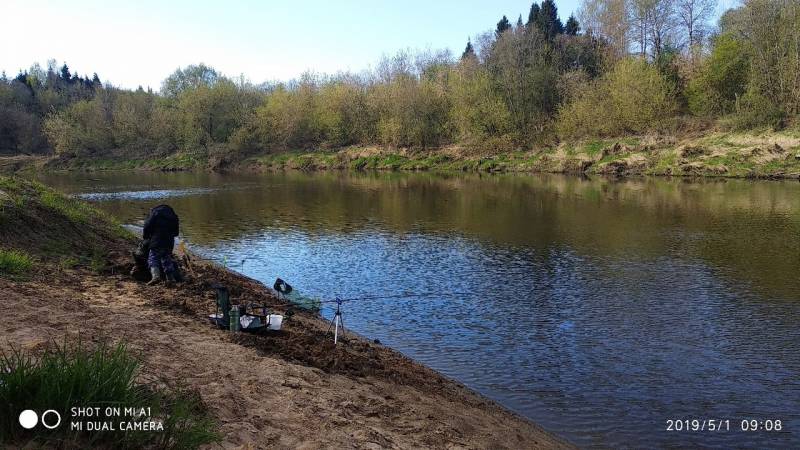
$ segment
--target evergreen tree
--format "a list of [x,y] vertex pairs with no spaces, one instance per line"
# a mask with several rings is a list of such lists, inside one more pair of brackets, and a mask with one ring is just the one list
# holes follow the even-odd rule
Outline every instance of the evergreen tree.
[[472,58],[476,57],[476,55],[473,47],[470,40],[468,38],[468,42],[464,51],[462,54],[461,59],[463,60],[468,58]]
[[563,25],[558,15],[557,8],[553,0],[543,0],[540,7],[540,10],[536,18],[536,26],[548,40],[553,40],[557,34],[563,34],[564,30]]
[[522,17],[521,13],[518,18],[518,20],[516,26],[517,29],[522,29],[524,25],[523,24]]
[[499,38],[503,33],[511,28],[511,25],[509,21],[505,15],[503,15],[502,19],[497,23],[496,36]]
[[534,2],[531,7],[529,14],[527,25],[531,26],[530,25],[535,23],[538,21],[538,17],[540,12],[540,6],[535,2]]
[[580,27],[578,22],[574,15],[570,15],[570,16],[564,27],[564,34],[573,36],[577,35],[580,30]]
[[93,74],[92,83],[94,87],[102,87],[102,85],[101,81],[96,73]]
[[62,66],[60,73],[61,79],[68,83],[71,79],[71,75],[68,67],[66,63]]

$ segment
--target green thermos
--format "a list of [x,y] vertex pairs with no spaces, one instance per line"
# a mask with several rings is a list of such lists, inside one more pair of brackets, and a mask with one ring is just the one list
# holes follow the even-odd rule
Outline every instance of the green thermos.
[[231,332],[236,332],[240,331],[241,326],[240,321],[240,311],[238,305],[233,305],[230,310],[229,317],[229,328]]

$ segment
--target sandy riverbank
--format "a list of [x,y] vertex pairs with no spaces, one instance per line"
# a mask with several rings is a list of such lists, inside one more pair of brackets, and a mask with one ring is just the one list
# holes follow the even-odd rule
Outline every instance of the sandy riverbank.
[[196,391],[217,422],[224,448],[498,448],[563,448],[569,445],[526,420],[454,382],[386,347],[352,335],[336,348],[325,334],[327,322],[310,313],[297,313],[285,325],[284,333],[266,336],[236,335],[212,328],[203,318],[213,309],[213,283],[222,282],[231,289],[234,302],[259,300],[280,314],[287,308],[264,285],[204,261],[194,261],[187,273],[188,281],[175,287],[146,286],[127,275],[131,238],[106,219],[95,217],[93,209],[38,186],[0,177],[2,248],[26,251],[35,262],[35,269],[26,274],[11,276],[0,274],[0,289],[10,301],[0,332],[0,346],[38,349],[64,337],[81,335],[87,341],[106,339],[127,341],[143,360],[142,380],[171,388],[180,387]]

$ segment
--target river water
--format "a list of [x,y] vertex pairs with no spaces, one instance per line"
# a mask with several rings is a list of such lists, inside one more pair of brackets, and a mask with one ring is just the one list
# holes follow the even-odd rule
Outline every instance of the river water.
[[[127,223],[142,219],[151,206],[168,201],[181,216],[183,236],[196,252],[270,285],[280,275],[302,292],[324,299],[426,293],[424,297],[359,300],[344,304],[345,326],[390,346],[530,418],[548,430],[583,447],[800,447],[800,182],[758,182],[739,180],[638,179],[625,181],[554,176],[448,176],[427,174],[353,173],[234,175],[173,173],[91,173],[42,176],[44,182],[90,200]],[[721,431],[666,431],[670,420],[729,420]],[[759,427],[781,424],[781,431],[741,431],[742,419],[757,419]]]

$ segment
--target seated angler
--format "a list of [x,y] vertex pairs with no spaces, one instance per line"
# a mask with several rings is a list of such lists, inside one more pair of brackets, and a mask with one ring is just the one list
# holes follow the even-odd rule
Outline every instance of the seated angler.
[[151,210],[145,222],[143,230],[143,239],[149,242],[148,264],[151,274],[151,280],[146,284],[151,285],[159,283],[163,278],[170,283],[176,281],[176,266],[172,256],[175,238],[179,233],[179,218],[173,209],[167,205],[158,205]]

